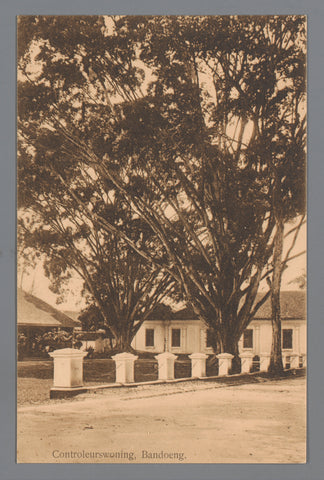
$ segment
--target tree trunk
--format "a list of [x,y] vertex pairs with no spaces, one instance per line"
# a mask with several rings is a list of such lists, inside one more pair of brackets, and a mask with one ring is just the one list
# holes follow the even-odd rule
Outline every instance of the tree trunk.
[[[216,331],[214,327],[209,326],[209,332],[210,346],[212,347],[215,354],[216,355],[220,353],[231,353],[234,357],[232,363],[231,373],[240,373],[241,369],[241,363],[239,355],[238,342],[239,338],[231,332],[232,331],[224,326],[222,330]],[[209,325],[209,321],[205,320],[206,324]]]
[[126,328],[121,331],[119,331],[116,340],[116,344],[114,350],[115,350],[121,353],[124,352],[134,352],[134,350],[131,346],[131,343],[133,339],[129,330],[129,329]]
[[271,285],[271,296],[272,318],[272,344],[269,371],[273,374],[278,375],[283,373],[282,353],[281,342],[281,326],[280,303],[280,295],[282,271],[282,254],[283,248],[284,226],[283,222],[281,220],[277,220],[277,228],[274,241],[273,268],[273,275]]

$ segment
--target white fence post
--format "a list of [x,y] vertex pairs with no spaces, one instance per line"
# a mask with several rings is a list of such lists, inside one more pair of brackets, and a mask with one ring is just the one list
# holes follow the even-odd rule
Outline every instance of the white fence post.
[[294,353],[290,355],[290,368],[292,369],[299,368],[299,355],[296,353]]
[[221,353],[217,355],[216,355],[218,359],[218,374],[219,376],[228,375],[228,373],[232,365],[232,359],[235,357],[231,354],[227,353]]
[[69,348],[65,348],[56,350],[48,354],[54,359],[54,388],[60,388],[83,387],[83,359],[88,353],[77,349]]
[[169,352],[164,352],[154,357],[158,360],[158,379],[161,380],[170,380],[174,379],[174,365],[175,361],[178,357],[175,355]]
[[201,377],[206,377],[206,360],[209,356],[203,353],[194,353],[188,356],[191,360],[191,377],[196,377],[194,378]]
[[115,361],[116,367],[116,383],[134,383],[134,363],[138,356],[132,354],[127,352],[123,352],[115,355],[111,358]]
[[250,373],[252,366],[254,354],[251,352],[244,352],[239,355],[241,360],[241,373]]
[[259,358],[260,356],[260,372],[267,372],[269,368],[270,362],[270,353],[260,353]]

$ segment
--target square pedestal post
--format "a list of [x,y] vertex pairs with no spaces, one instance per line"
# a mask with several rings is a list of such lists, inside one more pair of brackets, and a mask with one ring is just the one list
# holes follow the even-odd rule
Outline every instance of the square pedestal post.
[[259,358],[260,356],[260,372],[267,372],[269,368],[270,362],[270,353],[260,353]]
[[231,354],[227,353],[222,353],[217,355],[218,361],[218,374],[219,376],[228,375],[228,373],[232,365],[232,359],[235,357]]
[[289,358],[289,365],[290,363],[290,355],[291,357],[290,353],[288,353],[284,352],[283,354],[282,352],[282,360],[284,369],[286,369],[286,365]]
[[69,348],[65,348],[63,349],[56,350],[48,354],[54,359],[54,388],[60,388],[83,387],[83,359],[88,353],[77,349]]
[[169,352],[164,352],[154,357],[158,360],[158,379],[161,380],[170,380],[174,379],[174,364],[175,360],[179,357]]
[[250,373],[252,366],[254,354],[251,352],[244,352],[239,355],[241,360],[241,373]]
[[194,353],[189,356],[191,360],[191,376],[196,378],[199,377],[206,377],[206,360],[209,356],[203,353]]
[[116,383],[134,383],[134,363],[138,356],[132,354],[127,352],[123,352],[115,355],[111,358],[115,361],[116,367]]
[[290,356],[290,369],[300,368],[299,367],[299,355],[296,353],[292,353]]

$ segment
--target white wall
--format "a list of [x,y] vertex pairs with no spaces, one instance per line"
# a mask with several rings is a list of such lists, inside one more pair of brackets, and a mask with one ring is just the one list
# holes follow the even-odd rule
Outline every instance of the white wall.
[[[271,353],[272,331],[271,321],[263,320],[253,320],[248,327],[248,328],[253,330],[253,349],[243,349],[243,335],[239,343],[239,347],[240,351],[252,351],[255,355],[259,355],[261,353]],[[283,350],[283,352],[297,353],[299,354],[306,353],[307,337],[306,339],[307,331],[306,320],[282,320],[282,329],[293,329],[293,348],[291,349]]]
[[82,341],[82,345],[79,350],[86,351],[88,347],[92,347],[93,348],[95,352],[102,353],[107,349],[110,349],[110,343],[109,339],[105,339],[99,338],[95,340],[84,340]]
[[[191,353],[196,351],[200,351],[200,336],[201,322],[193,320],[177,321],[168,322],[156,320],[157,321],[148,321],[144,322],[135,337],[132,343],[133,348],[140,351],[149,351],[155,353],[160,353],[166,350],[175,354],[180,353]],[[150,329],[154,329],[154,347],[146,347],[145,342],[145,332],[147,328]],[[172,347],[172,329],[180,329],[180,347]]]
[[[133,348],[140,351],[150,351],[153,353],[159,353],[165,350],[170,351],[175,354],[179,353],[188,354],[195,352],[202,352],[212,354],[214,350],[206,347],[206,336],[207,328],[204,323],[198,320],[186,320],[169,322],[156,320],[157,321],[147,321],[143,323],[132,343]],[[248,327],[253,330],[253,349],[243,349],[243,336],[240,338],[239,347],[240,352],[245,351],[251,351],[256,355],[263,353],[270,353],[271,349],[272,333],[272,329],[270,320],[253,320]],[[293,349],[288,351],[301,354],[306,352],[306,320],[282,320],[282,328],[288,328],[293,330]],[[181,332],[181,342],[180,347],[172,347],[171,340],[172,336],[171,332],[173,328],[179,328]],[[154,329],[154,347],[145,347],[145,332],[146,328]]]

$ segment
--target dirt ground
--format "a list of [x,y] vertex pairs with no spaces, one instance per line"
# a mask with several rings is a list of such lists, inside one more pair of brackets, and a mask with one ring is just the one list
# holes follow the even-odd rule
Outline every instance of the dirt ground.
[[17,458],[19,463],[302,463],[306,461],[306,378],[293,377],[281,380],[260,379],[257,383],[232,386],[210,382],[185,384],[151,385],[135,388],[107,390],[80,396],[72,400],[63,400],[41,405],[19,407],[17,413]]

